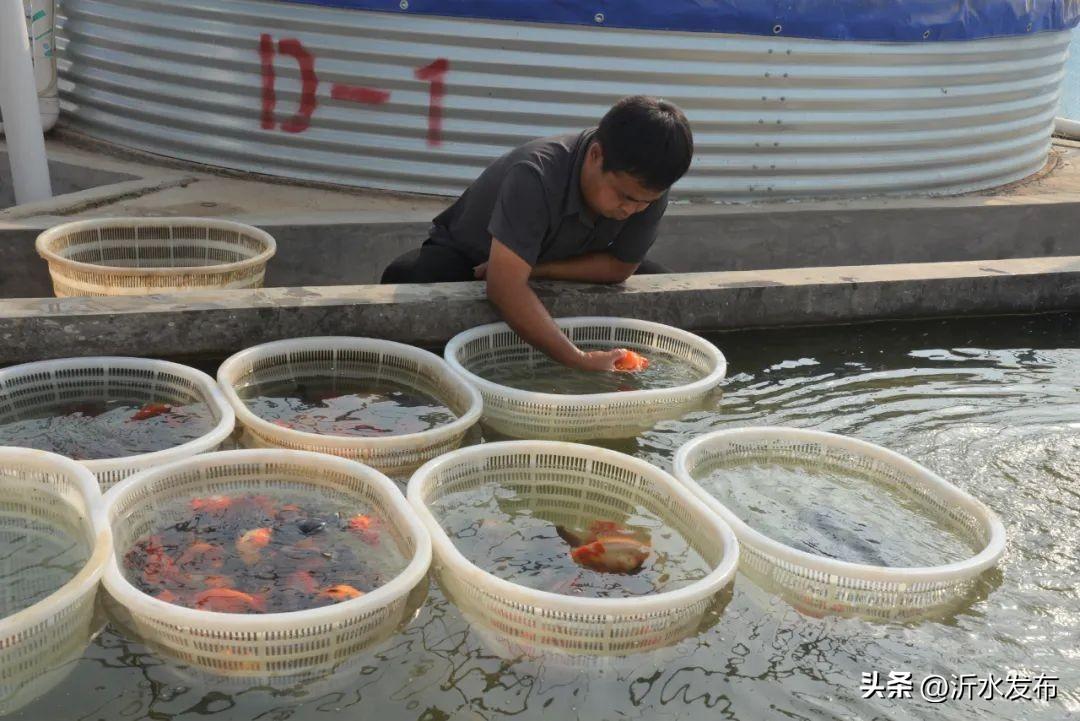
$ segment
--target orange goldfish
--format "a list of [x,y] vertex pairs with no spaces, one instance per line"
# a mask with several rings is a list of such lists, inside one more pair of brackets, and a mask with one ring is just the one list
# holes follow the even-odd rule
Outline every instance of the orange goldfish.
[[614,573],[630,573],[639,569],[651,553],[649,546],[635,539],[622,536],[602,536],[592,542],[573,549],[570,554],[572,559],[578,564],[596,571]]
[[317,589],[317,585],[313,576],[307,571],[300,570],[290,574],[287,580],[287,584],[289,588],[305,593],[314,593]]
[[347,584],[339,584],[322,590],[319,594],[320,598],[332,600],[335,603],[347,600],[358,598],[365,593]]
[[272,529],[264,527],[250,530],[244,533],[236,543],[236,549],[246,564],[251,565],[257,562],[259,558],[261,549],[265,548],[270,542],[272,535]]
[[174,593],[166,589],[158,592],[152,597],[167,603],[178,603],[179,597]]
[[211,575],[207,575],[203,580],[204,584],[209,588],[216,588],[218,589],[231,587],[234,583],[233,579],[231,577],[222,575],[213,574]]
[[186,579],[177,567],[173,560],[167,553],[158,536],[152,536],[143,547],[145,558],[142,569],[142,576],[145,583],[151,586],[157,586],[167,582],[178,584],[186,583]]
[[214,569],[220,569],[224,564],[224,550],[219,546],[204,542],[195,542],[190,545],[178,559],[177,565],[183,567],[196,563],[205,564]]
[[134,421],[140,421],[145,420],[168,413],[173,409],[170,405],[159,403],[150,403],[143,406],[131,416],[129,420]]
[[231,505],[232,499],[224,496],[216,495],[211,497],[195,498],[190,502],[190,506],[193,512],[197,513],[203,511],[214,514],[220,514],[227,510]]
[[225,613],[245,613],[266,611],[265,600],[261,594],[248,594],[229,588],[213,588],[198,593],[194,598],[194,607],[203,610]]
[[649,362],[647,358],[633,351],[626,350],[621,358],[615,362],[614,366],[616,370],[632,372],[642,371],[649,367]]
[[379,537],[378,527],[379,523],[377,519],[364,514],[357,514],[348,521],[347,528],[352,532],[358,535],[367,542],[372,545],[378,545]]
[[637,538],[648,544],[648,538],[639,538],[643,534],[627,529],[618,523],[610,520],[596,520],[589,524],[588,528],[584,530],[577,528],[562,526],[556,526],[556,531],[559,536],[570,545],[575,548],[591,543],[601,536],[618,536],[632,538]]

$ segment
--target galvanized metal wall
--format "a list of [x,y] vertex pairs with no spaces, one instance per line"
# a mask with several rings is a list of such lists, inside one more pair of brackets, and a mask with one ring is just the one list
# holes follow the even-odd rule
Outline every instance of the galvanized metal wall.
[[662,95],[684,107],[694,126],[697,151],[692,172],[676,187],[681,196],[741,199],[905,193],[956,193],[1003,184],[1036,172],[1045,163],[1064,75],[1069,32],[980,41],[915,44],[855,43],[693,33],[666,33],[458,20],[355,11],[255,0],[65,0],[59,12],[61,92],[68,123],[95,137],[152,152],[228,168],[351,185],[445,194],[462,190],[492,158],[529,138],[592,126],[614,100],[629,93]]

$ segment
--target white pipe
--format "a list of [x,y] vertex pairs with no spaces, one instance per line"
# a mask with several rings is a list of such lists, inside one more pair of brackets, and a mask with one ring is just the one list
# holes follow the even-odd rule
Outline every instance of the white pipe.
[[1062,117],[1057,117],[1055,120],[1054,134],[1058,136],[1070,139],[1080,140],[1080,120],[1069,119]]
[[3,114],[8,157],[11,165],[16,204],[49,200],[52,195],[32,61],[30,44],[22,0],[0,0],[0,110]]
[[55,126],[59,115],[59,106],[54,32],[56,0],[24,0],[31,40],[31,44],[37,94],[43,129],[46,133]]

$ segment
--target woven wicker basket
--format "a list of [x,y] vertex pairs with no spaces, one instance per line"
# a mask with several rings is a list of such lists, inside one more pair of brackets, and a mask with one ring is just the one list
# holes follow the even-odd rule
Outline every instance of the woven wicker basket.
[[276,251],[276,244],[272,236],[254,227],[231,221],[201,218],[104,218],[66,223],[49,229],[38,236],[36,243],[38,253],[48,264],[56,296],[124,296],[204,290],[258,288],[263,286],[266,264]]
[[[105,511],[117,542],[106,566],[104,584],[112,598],[123,607],[139,637],[169,657],[213,674],[254,678],[301,676],[345,662],[359,651],[396,630],[410,612],[409,598],[417,585],[425,582],[431,558],[430,538],[396,486],[381,473],[353,461],[317,453],[276,449],[226,451],[200,455],[137,474],[112,489],[105,497]],[[134,542],[152,528],[179,520],[162,517],[160,509],[171,501],[217,494],[231,495],[289,490],[314,491],[367,506],[387,524],[387,536],[410,561],[404,570],[384,585],[360,597],[331,606],[294,612],[249,615],[209,612],[167,603],[145,594],[127,581],[118,563]]]
[[[674,474],[734,529],[741,543],[741,570],[769,591],[776,591],[805,614],[854,616],[883,621],[913,621],[933,616],[956,605],[970,591],[979,574],[995,565],[1005,549],[1005,530],[997,516],[982,503],[912,460],[874,444],[826,432],[774,427],[760,427],[718,431],[695,439],[678,449],[674,464]],[[714,469],[764,461],[784,461],[851,473],[908,498],[924,512],[981,550],[968,559],[933,567],[884,567],[842,561],[794,549],[752,528],[700,486],[699,478]]]
[[0,620],[0,715],[10,713],[30,702],[64,678],[73,660],[81,656],[92,635],[95,595],[107,561],[112,551],[112,537],[104,517],[100,492],[93,476],[85,467],[61,456],[36,450],[0,447],[0,512],[8,523],[19,523],[21,533],[71,537],[87,550],[88,560],[76,575],[58,589],[40,588],[42,592],[53,591],[37,603]]
[[670,388],[576,395],[532,392],[513,388],[486,380],[482,373],[503,365],[527,365],[542,355],[503,323],[485,325],[458,334],[446,345],[445,358],[452,368],[480,390],[484,401],[484,422],[498,432],[517,438],[563,440],[583,440],[633,437],[661,420],[676,418],[699,406],[725,377],[726,361],[722,353],[709,342],[691,333],[660,324],[626,318],[582,317],[555,319],[564,334],[579,347],[589,350],[624,348],[642,352],[647,355],[660,353],[675,356],[701,372],[702,378],[692,383]]

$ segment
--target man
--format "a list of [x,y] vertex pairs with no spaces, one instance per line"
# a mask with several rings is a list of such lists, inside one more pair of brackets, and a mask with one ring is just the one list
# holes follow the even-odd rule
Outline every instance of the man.
[[431,235],[421,248],[396,259],[383,274],[382,283],[414,283],[486,280],[488,298],[515,332],[557,362],[583,370],[610,371],[625,352],[621,350],[583,352],[565,337],[528,283],[529,278],[599,283],[620,283],[636,272],[657,272],[659,267],[645,261],[668,201],[668,189],[689,169],[693,153],[693,137],[686,117],[675,105],[648,96],[630,96],[616,103],[596,127],[579,133],[532,141],[504,155],[489,166],[452,206],[434,219]]

